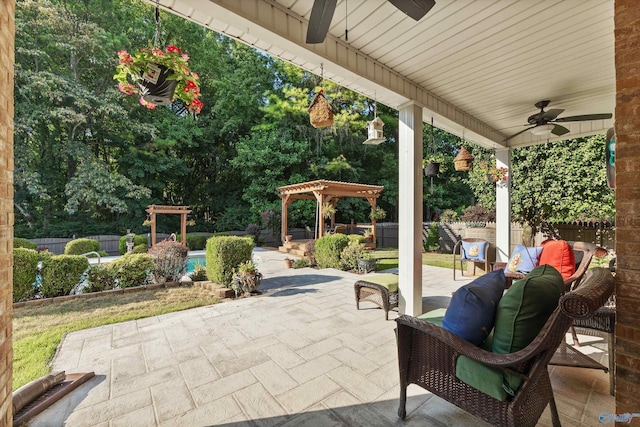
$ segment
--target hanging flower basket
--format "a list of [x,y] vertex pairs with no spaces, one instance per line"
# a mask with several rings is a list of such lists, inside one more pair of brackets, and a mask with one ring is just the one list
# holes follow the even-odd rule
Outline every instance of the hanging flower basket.
[[440,163],[430,162],[432,163],[427,163],[424,167],[424,175],[428,177],[433,177],[437,176],[440,170]]
[[334,109],[324,95],[323,90],[319,90],[314,96],[308,109],[311,125],[316,128],[320,128],[330,126],[332,126],[334,122]]
[[119,62],[114,79],[118,81],[119,90],[127,95],[140,94],[140,104],[151,109],[155,109],[157,105],[169,105],[176,100],[182,101],[188,110],[198,114],[204,106],[199,99],[200,90],[198,81],[199,76],[188,68],[189,56],[182,53],[180,48],[170,45],[164,51],[154,47],[142,48],[132,54],[124,50],[118,52]]
[[471,170],[473,163],[474,158],[468,150],[463,146],[462,146],[459,152],[454,159],[454,166],[456,171],[467,171]]

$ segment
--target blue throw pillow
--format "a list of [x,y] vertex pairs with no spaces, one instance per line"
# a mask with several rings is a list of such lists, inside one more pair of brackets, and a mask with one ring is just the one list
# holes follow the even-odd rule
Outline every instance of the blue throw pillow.
[[505,287],[505,276],[503,270],[497,270],[486,274],[458,289],[453,296],[442,321],[443,328],[478,346],[482,344],[493,328],[497,306],[503,294]]
[[539,265],[539,260],[543,247],[526,247],[522,245],[516,245],[516,246],[504,270],[511,273],[519,272],[524,273],[528,273]]
[[485,249],[487,242],[470,242],[462,241],[462,259],[485,261]]

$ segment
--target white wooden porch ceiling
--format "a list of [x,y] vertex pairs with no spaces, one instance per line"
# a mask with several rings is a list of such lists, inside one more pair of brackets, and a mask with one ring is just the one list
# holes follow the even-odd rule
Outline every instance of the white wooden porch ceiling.
[[[537,112],[534,103],[546,99],[552,100],[549,108],[565,109],[563,116],[614,112],[615,92],[613,0],[437,0],[434,8],[419,22],[414,21],[385,0],[339,0],[327,38],[323,44],[309,45],[305,43],[307,24],[314,0],[160,0],[160,7],[318,74],[322,63],[325,77],[394,108],[412,100],[425,107],[422,120],[429,123],[434,116],[436,126],[466,138],[486,147],[517,146],[539,143],[548,140],[526,132],[506,142],[505,137],[523,129],[528,116]],[[613,120],[561,123],[572,131],[561,139],[603,133],[612,126]],[[348,27],[348,40],[344,39]]]

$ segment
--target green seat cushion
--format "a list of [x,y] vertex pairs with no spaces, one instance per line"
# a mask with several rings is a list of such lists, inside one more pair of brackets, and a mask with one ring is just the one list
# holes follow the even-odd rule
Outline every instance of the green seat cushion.
[[499,368],[491,367],[482,364],[465,356],[460,356],[456,361],[456,377],[467,384],[498,400],[502,401],[506,400],[509,396],[514,396],[522,381],[522,379],[516,376],[508,374]]
[[397,292],[398,290],[399,276],[395,274],[387,273],[377,274],[363,278],[361,281],[372,283],[383,286],[390,292]]
[[446,310],[445,308],[439,308],[417,316],[420,319],[436,325],[440,327],[442,326],[442,323]]
[[559,298],[564,290],[563,278],[557,270],[549,265],[542,265],[535,268],[522,279],[515,281],[499,302],[496,314],[495,325],[492,347],[493,352],[503,354],[515,352],[524,348],[531,343],[557,306]]

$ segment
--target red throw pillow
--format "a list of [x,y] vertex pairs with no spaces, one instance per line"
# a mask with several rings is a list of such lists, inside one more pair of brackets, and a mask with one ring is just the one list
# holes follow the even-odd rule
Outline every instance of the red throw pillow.
[[575,256],[569,244],[563,240],[548,240],[540,244],[543,248],[540,258],[539,265],[547,264],[550,265],[560,272],[560,273],[565,280],[573,274],[576,268],[575,261]]

